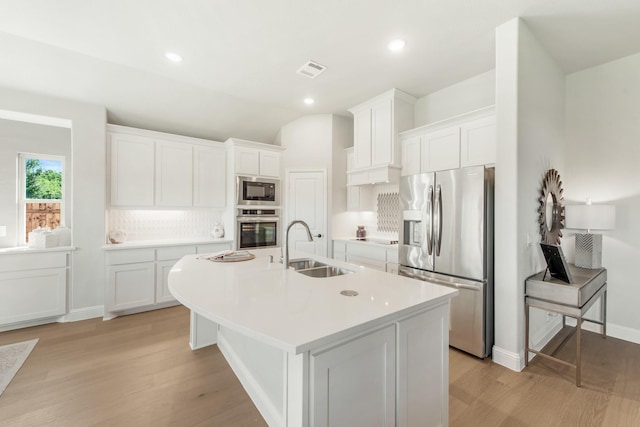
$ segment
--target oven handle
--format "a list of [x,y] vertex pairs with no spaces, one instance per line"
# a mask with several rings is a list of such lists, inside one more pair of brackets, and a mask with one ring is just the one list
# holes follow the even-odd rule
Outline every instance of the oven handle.
[[277,216],[238,216],[236,221],[249,222],[275,222],[279,221],[279,217]]

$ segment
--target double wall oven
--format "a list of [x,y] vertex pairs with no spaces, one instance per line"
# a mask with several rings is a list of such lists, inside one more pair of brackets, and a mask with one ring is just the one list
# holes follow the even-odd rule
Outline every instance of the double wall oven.
[[267,209],[239,208],[238,211],[236,229],[236,240],[238,249],[275,247],[280,245],[279,237],[280,231],[280,224],[279,209]]

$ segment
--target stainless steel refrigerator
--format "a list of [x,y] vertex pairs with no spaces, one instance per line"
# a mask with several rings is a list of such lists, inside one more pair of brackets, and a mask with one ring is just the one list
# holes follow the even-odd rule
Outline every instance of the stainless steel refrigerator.
[[452,346],[481,358],[490,355],[493,342],[493,203],[494,169],[478,166],[466,168],[401,177],[400,194],[402,214],[399,243],[399,274],[456,288],[461,292],[451,301],[450,332],[449,341]]

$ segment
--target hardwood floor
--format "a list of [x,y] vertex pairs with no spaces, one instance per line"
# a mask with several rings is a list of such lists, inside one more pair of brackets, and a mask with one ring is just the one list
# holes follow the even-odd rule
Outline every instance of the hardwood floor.
[[[39,326],[0,334],[0,345],[36,338],[41,340],[0,399],[0,426],[262,426],[266,425],[216,346],[192,352],[188,345],[189,315],[184,307],[173,308],[120,317],[107,322],[97,319],[80,322]],[[587,331],[583,336],[583,387],[575,388],[573,369],[538,358],[522,373],[513,372],[488,360],[482,361],[455,350],[450,350],[450,426],[640,426],[640,346],[612,338],[604,339]],[[574,336],[558,354],[567,361],[573,360]]]

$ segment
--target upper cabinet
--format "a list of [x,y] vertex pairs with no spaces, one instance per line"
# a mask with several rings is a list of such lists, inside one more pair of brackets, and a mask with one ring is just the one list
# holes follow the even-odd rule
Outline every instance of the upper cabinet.
[[233,146],[233,151],[235,158],[234,166],[236,175],[269,177],[272,178],[281,178],[281,155],[282,147],[273,145],[237,139],[228,139],[227,143]]
[[221,143],[119,126],[108,125],[108,136],[110,155],[110,193],[112,206],[144,207],[224,207],[226,190],[226,149]]
[[413,108],[416,98],[396,89],[392,89],[370,100],[356,106],[348,110],[354,115],[354,161],[353,168],[349,173],[348,185],[356,185],[390,181],[397,177],[400,164],[400,154],[398,133],[411,128],[413,124]]
[[193,207],[224,207],[226,195],[226,149],[223,147],[210,147],[197,145],[193,147]]
[[110,159],[110,183],[111,205],[154,206],[155,161],[155,142],[153,138],[121,133],[109,133]]
[[193,147],[189,144],[175,142],[163,140],[156,140],[156,196],[155,203],[157,206],[176,207],[187,207],[192,206],[193,184]]
[[468,114],[403,132],[401,136],[402,154],[402,176],[428,172],[452,169],[470,166],[495,164],[496,152],[496,140],[494,107],[488,107]]

